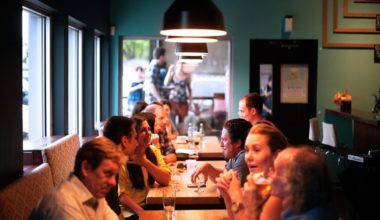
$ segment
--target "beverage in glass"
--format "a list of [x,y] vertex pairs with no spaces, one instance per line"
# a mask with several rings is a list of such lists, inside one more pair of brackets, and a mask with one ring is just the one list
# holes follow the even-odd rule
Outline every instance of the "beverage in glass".
[[167,220],[170,220],[175,219],[175,203],[176,191],[172,189],[171,188],[163,190],[163,207],[165,214]]

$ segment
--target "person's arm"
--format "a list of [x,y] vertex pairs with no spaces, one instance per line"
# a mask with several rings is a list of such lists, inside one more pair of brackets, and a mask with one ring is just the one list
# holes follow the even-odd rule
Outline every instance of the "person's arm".
[[163,156],[164,161],[168,164],[168,163],[172,163],[177,161],[177,157],[175,153],[170,153],[165,156]]
[[161,97],[158,91],[155,86],[152,82],[146,82],[148,83],[148,87],[151,92],[158,102],[161,102]]
[[140,83],[136,85],[131,87],[129,91],[130,93],[140,89],[143,89],[144,85],[141,83]]
[[136,215],[140,215],[141,211],[145,210],[138,204],[127,195],[127,194],[123,192],[123,193],[120,194],[119,198],[120,204],[121,204],[126,208],[128,209],[132,212],[138,214]]
[[136,163],[146,168],[147,170],[159,184],[164,185],[168,185],[170,181],[170,169],[166,164],[164,161],[160,152],[155,146],[151,147],[151,148],[156,157],[157,161],[157,165],[156,165],[146,158],[145,154],[135,154],[134,161]]
[[216,183],[216,178],[224,171],[221,169],[219,169],[211,165],[210,163],[206,162],[204,163],[198,167],[196,169],[192,174],[191,176],[191,180],[194,184],[196,181],[196,179],[198,175],[202,173],[205,176],[206,180],[209,179],[215,183]]
[[187,81],[187,87],[189,95],[188,99],[189,101],[189,106],[192,106],[192,95],[191,80],[191,76],[187,76],[189,77]]
[[165,86],[169,86],[169,85],[173,78],[174,74],[174,66],[172,65],[171,64],[168,70],[168,73],[166,75],[164,80],[164,84]]
[[128,176],[129,176],[127,173],[127,167],[124,165],[123,165],[119,174],[119,182],[118,180],[119,188],[119,200],[120,204],[124,206],[127,209],[134,213],[139,214],[143,209],[142,207],[133,200],[132,200],[128,194],[128,192],[130,189],[131,182]]

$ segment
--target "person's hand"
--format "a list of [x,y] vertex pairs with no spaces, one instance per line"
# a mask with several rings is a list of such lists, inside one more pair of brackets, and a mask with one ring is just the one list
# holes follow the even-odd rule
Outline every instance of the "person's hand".
[[144,87],[144,85],[142,84],[138,84],[137,86],[136,84],[136,89],[143,89]]
[[210,166],[212,166],[208,163],[203,163],[199,166],[197,166],[197,167],[193,173],[192,173],[191,177],[191,181],[194,183],[195,183],[197,178],[199,174],[203,174],[205,178],[205,182],[207,182],[208,178],[208,172]]
[[145,152],[145,147],[144,150],[140,150],[136,151],[134,155],[131,156],[131,161],[135,164],[142,166],[143,166],[144,162],[147,160]]
[[244,203],[246,207],[251,207],[256,210],[263,202],[264,200],[258,191],[258,188],[256,184],[252,173],[247,176],[247,180],[245,184],[244,183],[243,194],[243,203]]
[[228,199],[236,201],[241,201],[242,199],[241,183],[238,179],[238,174],[236,171],[230,170],[228,171],[224,171],[224,172],[220,174],[218,178],[216,178],[217,186],[222,197],[226,199]]
[[218,178],[216,178],[217,186],[219,188],[228,191],[228,189],[230,185],[233,173],[233,171],[231,170],[227,171],[225,170],[224,172],[220,174]]

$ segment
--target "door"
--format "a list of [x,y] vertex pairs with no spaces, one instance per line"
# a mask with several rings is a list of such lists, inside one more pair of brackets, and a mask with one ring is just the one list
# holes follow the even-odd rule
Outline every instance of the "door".
[[317,75],[317,54],[318,40],[275,40],[251,39],[250,46],[250,92],[258,92],[263,96],[265,105],[263,112],[286,135],[291,144],[302,144],[307,142],[308,138],[309,118],[316,116],[316,97]]

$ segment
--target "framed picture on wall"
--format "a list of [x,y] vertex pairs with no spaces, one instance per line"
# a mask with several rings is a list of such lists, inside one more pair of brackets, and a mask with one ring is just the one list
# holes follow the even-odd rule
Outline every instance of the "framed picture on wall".
[[374,44],[374,62],[376,63],[380,63],[380,44],[376,44],[375,46]]
[[273,64],[260,64],[260,68],[259,66],[260,72],[260,95],[263,99],[263,110],[262,115],[268,118],[272,116],[272,105],[273,100],[272,96],[273,92],[272,80],[273,76]]
[[280,97],[280,102],[282,103],[299,104],[297,103],[304,104],[308,104],[308,87],[309,69],[308,64],[281,64],[281,79],[280,84],[281,88]]

